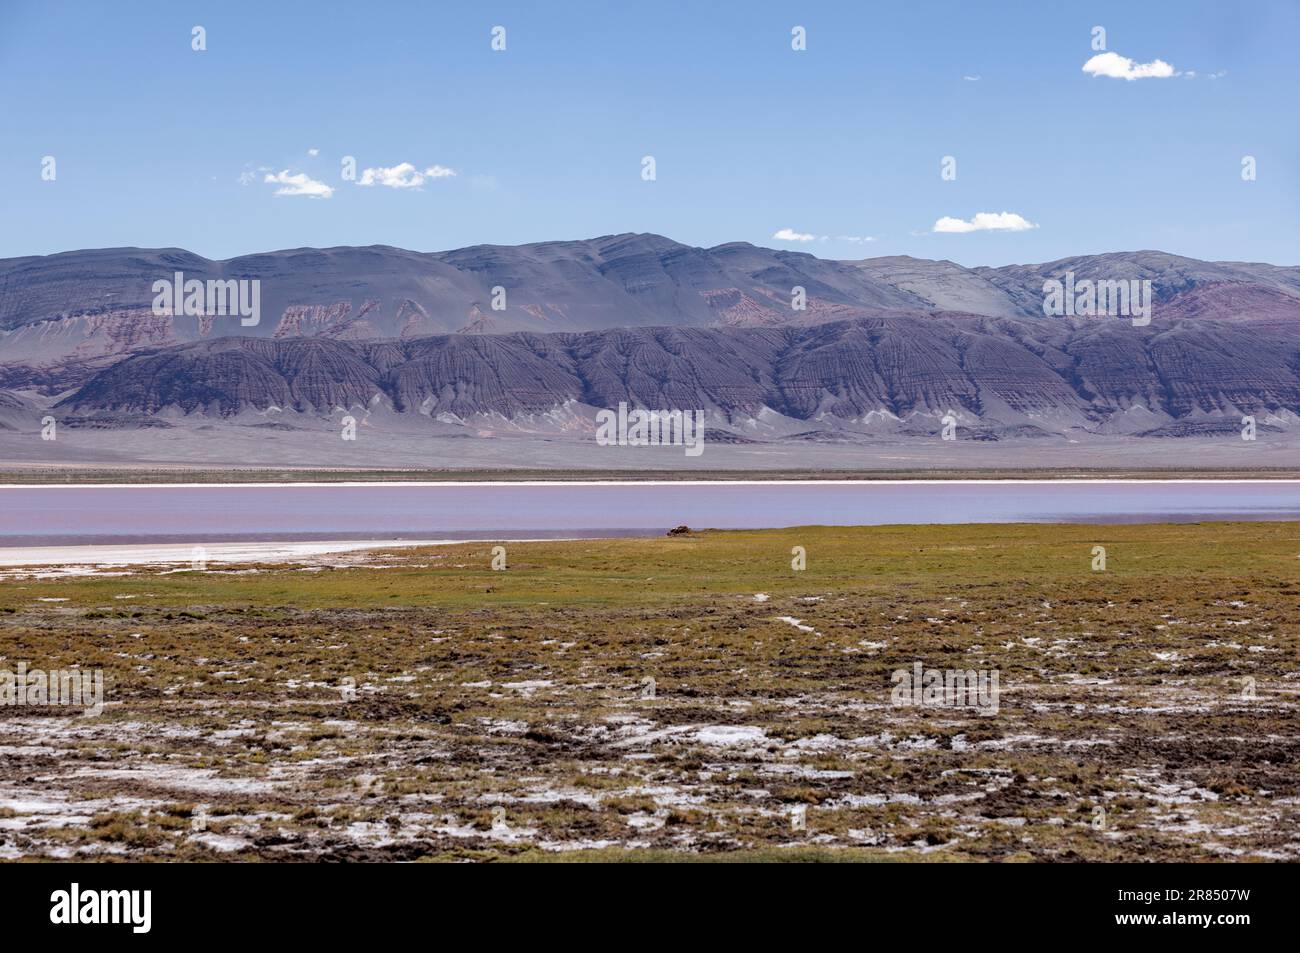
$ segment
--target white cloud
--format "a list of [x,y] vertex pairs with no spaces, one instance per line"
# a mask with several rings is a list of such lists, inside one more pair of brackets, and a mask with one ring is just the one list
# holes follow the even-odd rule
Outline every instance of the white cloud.
[[970,82],[977,82],[981,80],[981,76],[977,75],[963,75],[962,80]]
[[804,242],[814,241],[817,236],[810,234],[797,232],[790,228],[782,228],[773,234],[772,238],[783,241]]
[[256,181],[256,174],[251,171],[245,171],[240,173],[238,179],[239,185],[248,185]]
[[332,196],[334,188],[311,178],[304,173],[290,173],[287,169],[274,174],[266,173],[263,182],[269,184],[276,184],[280,186],[274,194],[278,196],[306,196],[312,198],[328,198]]
[[967,220],[944,216],[935,222],[933,233],[965,233],[988,230],[1017,231],[1029,230],[1038,227],[1018,214],[1006,212],[997,213],[981,212]]
[[366,168],[356,183],[361,186],[372,186],[377,184],[392,188],[412,188],[420,186],[425,179],[412,164],[404,162],[392,167],[378,167]]
[[1138,63],[1131,59],[1112,52],[1104,52],[1093,56],[1083,65],[1082,70],[1090,75],[1121,79],[1129,81],[1145,78],[1167,78],[1177,75],[1173,67],[1164,61],[1157,59],[1149,63]]
[[774,233],[772,238],[777,240],[803,243],[815,241],[825,242],[832,241],[860,244],[876,241],[875,237],[869,236],[841,235],[834,236],[826,235],[817,235],[810,233],[801,233],[789,228],[783,228]]
[[365,169],[356,183],[361,186],[380,185],[396,189],[420,188],[428,178],[435,179],[456,176],[456,171],[436,164],[421,171],[409,162],[403,162],[391,167],[375,167]]
[[317,148],[311,148],[307,150],[307,154],[312,157],[318,156],[320,150]]

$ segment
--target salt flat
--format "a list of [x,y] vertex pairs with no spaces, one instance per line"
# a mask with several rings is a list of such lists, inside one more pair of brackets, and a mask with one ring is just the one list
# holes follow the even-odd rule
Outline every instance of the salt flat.
[[194,545],[127,544],[123,545],[82,545],[0,548],[0,568],[51,566],[69,567],[89,573],[101,568],[135,566],[190,565],[199,557],[209,564],[258,563],[281,563],[311,561],[314,557],[382,548],[439,545],[464,541],[442,540],[339,540],[304,542],[245,542],[204,544],[202,556],[196,556]]

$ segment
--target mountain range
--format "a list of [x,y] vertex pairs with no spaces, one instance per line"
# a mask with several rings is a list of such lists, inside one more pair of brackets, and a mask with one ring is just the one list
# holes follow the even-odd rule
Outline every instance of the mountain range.
[[[0,261],[0,428],[20,430],[45,411],[94,427],[172,427],[199,420],[296,426],[345,411],[386,420],[427,421],[489,434],[499,425],[550,432],[588,432],[590,411],[624,401],[647,408],[706,408],[714,431],[736,440],[823,439],[933,431],[948,412],[985,439],[1105,435],[1183,436],[1237,428],[1241,414],[1258,414],[1265,428],[1290,428],[1300,408],[1300,267],[1201,261],[1154,251],[1122,252],[991,269],[900,256],[840,262],[737,243],[697,249],[656,235],[626,234],[589,240],[418,253],[388,247],[301,249],[212,261],[179,249],[103,249]],[[1079,280],[1149,279],[1153,297],[1152,322],[1143,328],[1122,317],[1044,317],[1043,282],[1071,273]],[[246,329],[237,318],[154,314],[152,283],[180,271],[188,279],[259,279],[262,322]],[[795,288],[804,289],[806,308],[791,307]]]

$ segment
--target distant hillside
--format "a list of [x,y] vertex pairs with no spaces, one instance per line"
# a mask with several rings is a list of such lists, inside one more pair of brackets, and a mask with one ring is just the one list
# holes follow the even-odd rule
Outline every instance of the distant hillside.
[[[1290,321],[1300,303],[1300,268],[1259,264],[1209,263],[1151,251],[1086,256],[1042,264],[968,269],[949,262],[897,257],[838,262],[736,242],[707,249],[687,246],[660,236],[626,234],[587,240],[517,246],[479,246],[428,255],[389,247],[298,249],[212,261],[179,249],[101,249],[0,261],[0,387],[59,393],[87,381],[96,371],[137,350],[237,335],[266,339],[309,336],[346,341],[417,338],[442,333],[574,332],[625,327],[786,327],[901,312],[960,311],[994,317],[1042,320],[1043,280],[1072,271],[1080,278],[1149,278],[1154,284],[1159,324],[1166,305],[1201,318],[1271,322]],[[256,278],[261,282],[261,324],[244,329],[235,317],[196,318],[152,314],[152,283],[177,271],[198,279]],[[805,288],[807,309],[791,310],[791,290]],[[492,310],[493,287],[505,288],[505,310]]]
[[807,326],[748,328],[641,328],[579,333],[438,336],[374,342],[305,338],[278,340],[232,337],[146,351],[101,371],[54,408],[60,415],[101,416],[110,424],[147,416],[218,420],[253,413],[288,422],[297,414],[380,413],[461,423],[483,416],[509,422],[523,430],[565,427],[563,417],[624,402],[650,408],[707,409],[713,424],[766,439],[816,431],[853,433],[937,429],[939,417],[951,411],[967,425],[1021,438],[1050,433],[1142,434],[1178,421],[1209,420],[1236,426],[1243,412],[1290,421],[1300,412],[1300,324],[1272,327],[1188,317],[1169,327],[1135,327],[1123,320],[1069,322],[939,313],[884,315]]

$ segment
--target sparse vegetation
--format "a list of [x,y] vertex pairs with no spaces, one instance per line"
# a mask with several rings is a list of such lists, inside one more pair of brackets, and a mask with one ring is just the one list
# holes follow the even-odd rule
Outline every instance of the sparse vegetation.
[[[1300,524],[1254,523],[1162,526],[952,526],[800,529],[510,545],[509,571],[493,572],[487,543],[376,553],[369,564],[257,567],[44,579],[12,574],[0,582],[0,667],[103,668],[108,706],[98,719],[62,709],[0,708],[0,858],[538,860],[717,858],[752,860],[1106,860],[1297,859],[1300,849],[1296,660],[1300,651]],[[919,660],[930,666],[1000,671],[1000,712],[890,706],[890,672]],[[1107,547],[1107,571],[1090,571],[1092,546]],[[790,570],[792,546],[807,548],[807,570]],[[791,824],[794,808],[806,810],[806,830]]]

